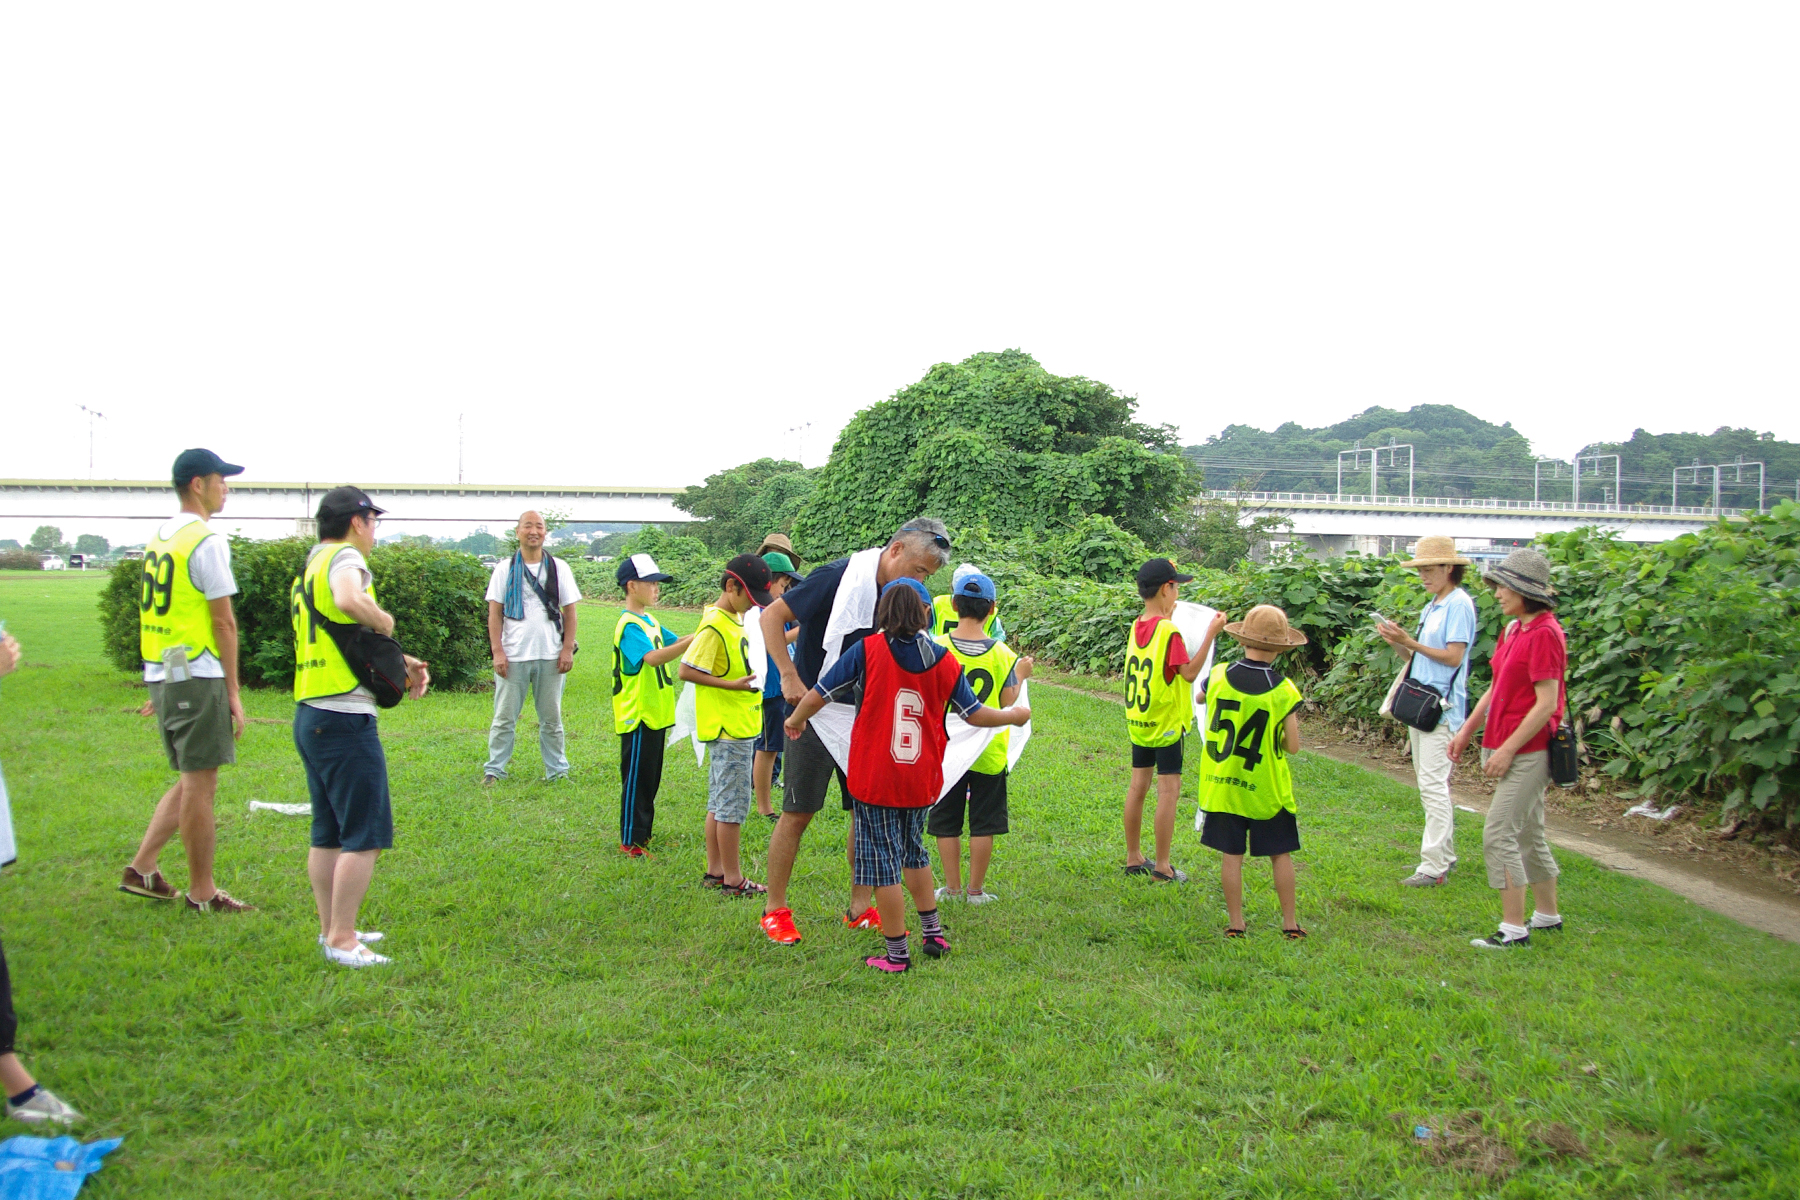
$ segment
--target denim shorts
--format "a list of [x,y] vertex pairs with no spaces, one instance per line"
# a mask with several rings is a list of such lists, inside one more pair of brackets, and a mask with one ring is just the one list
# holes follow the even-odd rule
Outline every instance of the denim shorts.
[[709,785],[707,813],[720,823],[740,825],[747,819],[753,796],[754,740],[720,738],[705,743],[709,758]]
[[384,751],[379,736],[377,718],[371,714],[339,713],[303,704],[297,704],[293,725],[294,740],[305,768],[312,806],[311,845],[316,848],[340,849],[351,852],[390,849],[393,843],[391,803]]

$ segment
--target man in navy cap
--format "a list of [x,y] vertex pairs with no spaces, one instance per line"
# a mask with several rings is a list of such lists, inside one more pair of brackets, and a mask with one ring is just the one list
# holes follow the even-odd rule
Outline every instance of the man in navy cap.
[[161,850],[178,831],[188,858],[189,885],[185,903],[189,911],[235,913],[252,909],[217,887],[213,877],[215,841],[214,803],[219,766],[235,762],[235,741],[245,726],[238,679],[238,633],[231,598],[237,592],[227,539],[214,533],[206,522],[224,506],[229,489],[224,479],[244,471],[207,449],[187,449],[175,460],[171,479],[180,501],[180,513],[160,526],[146,547],[139,592],[141,656],[167,760],[180,777],[159,801],[136,855],[124,871],[120,890],[155,900],[174,901],[180,894],[162,878],[157,864]]

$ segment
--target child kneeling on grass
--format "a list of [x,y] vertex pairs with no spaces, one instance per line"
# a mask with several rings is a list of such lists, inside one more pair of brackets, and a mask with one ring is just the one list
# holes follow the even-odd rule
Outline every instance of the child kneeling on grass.
[[881,592],[875,611],[876,633],[853,645],[802,699],[785,723],[788,738],[799,739],[809,720],[825,703],[861,693],[851,735],[848,783],[854,802],[855,858],[853,885],[873,887],[887,952],[864,960],[870,968],[897,973],[911,968],[902,880],[918,911],[926,955],[941,958],[951,945],[939,918],[930,861],[921,840],[927,812],[942,790],[942,764],[948,741],[945,713],[953,707],[969,724],[984,727],[1024,725],[1031,717],[1024,705],[1001,710],[980,705],[955,658],[925,636],[932,618],[929,592],[913,578],[891,581]]
[[705,608],[701,622],[679,667],[679,678],[695,687],[696,737],[705,744],[711,756],[705,837],[708,863],[702,886],[720,888],[730,897],[766,893],[766,887],[743,876],[739,857],[741,829],[752,804],[754,741],[761,728],[761,694],[746,655],[748,643],[743,634],[743,614],[756,605],[769,606],[770,567],[759,557],[741,554],[729,561],[721,578],[722,593],[715,604]]
[[1223,627],[1246,648],[1244,660],[1212,669],[1203,691],[1211,718],[1205,739],[1199,791],[1200,808],[1206,813],[1201,843],[1223,854],[1221,879],[1230,921],[1224,933],[1229,938],[1245,937],[1242,874],[1247,839],[1250,856],[1269,858],[1283,918],[1283,935],[1291,940],[1307,936],[1297,921],[1293,853],[1300,848],[1288,756],[1300,748],[1298,716],[1303,697],[1296,686],[1271,665],[1281,651],[1308,643],[1305,635],[1291,628],[1282,609],[1265,604],[1251,609],[1244,620]]
[[[965,774],[931,810],[926,832],[937,840],[946,885],[937,891],[937,899],[964,899],[971,904],[989,903],[997,897],[983,889],[996,836],[1009,832],[1007,797],[1009,731],[1003,730],[995,736]],[[1020,656],[989,632],[996,603],[996,586],[986,574],[972,571],[961,576],[949,597],[959,621],[953,629],[934,639],[960,662],[975,698],[985,704],[998,690],[1000,708],[1012,705],[1023,681],[1032,676],[1033,658]],[[969,841],[969,880],[966,894],[962,889],[961,851],[965,806],[967,810]]]

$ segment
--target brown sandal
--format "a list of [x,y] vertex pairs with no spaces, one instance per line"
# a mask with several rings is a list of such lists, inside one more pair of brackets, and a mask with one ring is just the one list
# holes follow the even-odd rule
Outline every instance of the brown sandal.
[[1247,928],[1235,928],[1227,926],[1224,931],[1224,936],[1228,939],[1242,939],[1247,937]]
[[1303,928],[1297,927],[1289,929],[1283,929],[1282,934],[1288,940],[1299,940],[1308,937],[1307,933]]

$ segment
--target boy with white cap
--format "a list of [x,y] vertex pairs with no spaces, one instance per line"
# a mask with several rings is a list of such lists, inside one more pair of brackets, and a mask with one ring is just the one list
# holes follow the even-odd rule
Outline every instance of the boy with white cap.
[[[935,597],[932,601],[933,626],[930,631],[935,638],[948,637],[955,631],[961,620],[954,603],[955,596],[960,592],[966,580],[972,576],[983,574],[974,564],[964,563],[954,568],[950,593]],[[982,628],[982,634],[988,638],[1004,640],[1006,634],[996,606],[991,608]]]
[[679,658],[692,641],[692,635],[678,638],[646,610],[659,599],[660,582],[672,580],[647,553],[628,555],[617,568],[616,579],[625,595],[626,606],[615,625],[612,699],[615,729],[621,740],[620,851],[640,857],[652,834],[655,799],[660,787],[666,731],[674,723],[675,697],[674,677],[667,664]]

